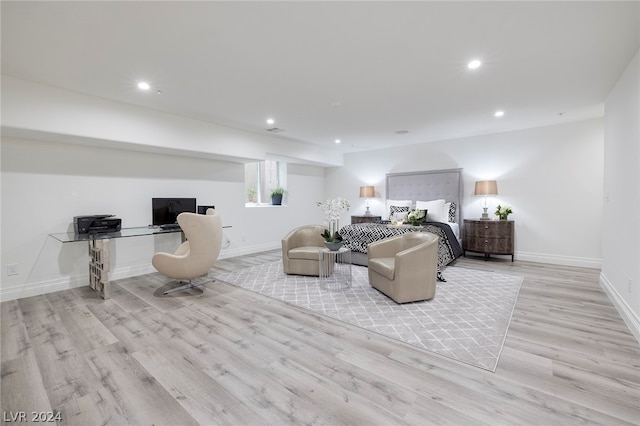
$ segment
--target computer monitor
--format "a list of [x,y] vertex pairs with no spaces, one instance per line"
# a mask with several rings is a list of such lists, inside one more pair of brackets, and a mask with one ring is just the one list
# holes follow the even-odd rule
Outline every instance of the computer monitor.
[[189,212],[196,213],[196,198],[152,198],[152,224],[156,226],[172,224],[176,223],[177,217],[181,212]]
[[215,206],[211,205],[206,206],[200,205],[197,208],[197,213],[205,215],[207,211],[209,208],[214,209],[215,209]]

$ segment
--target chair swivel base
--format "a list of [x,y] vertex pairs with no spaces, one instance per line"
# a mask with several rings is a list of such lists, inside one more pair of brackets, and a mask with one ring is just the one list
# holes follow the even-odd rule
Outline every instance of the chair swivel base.
[[[211,279],[213,280],[208,281],[198,284],[193,284],[193,280],[190,280],[184,285],[168,290],[163,292],[163,295],[165,295],[176,292],[186,290],[186,289],[197,288],[206,284],[213,282],[215,282],[215,279]],[[182,282],[184,281],[179,281]]]

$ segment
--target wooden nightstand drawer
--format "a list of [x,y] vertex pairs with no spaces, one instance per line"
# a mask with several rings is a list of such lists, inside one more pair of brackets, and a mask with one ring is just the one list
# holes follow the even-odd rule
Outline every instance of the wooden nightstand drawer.
[[352,215],[351,218],[351,224],[366,223],[372,223],[381,221],[381,216],[369,215]]
[[512,254],[511,241],[507,239],[491,237],[482,238],[474,237],[470,237],[466,246],[466,250],[470,251],[494,254]]
[[465,220],[465,235],[471,236],[488,237],[508,237],[512,235],[513,221],[469,221]]

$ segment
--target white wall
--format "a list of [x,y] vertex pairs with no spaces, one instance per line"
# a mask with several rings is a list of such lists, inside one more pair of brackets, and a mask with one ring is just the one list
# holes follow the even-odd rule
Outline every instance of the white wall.
[[[322,217],[314,202],[324,199],[324,169],[320,166],[341,164],[343,156],[333,150],[268,135],[240,130],[72,92],[7,76],[2,76],[2,204],[0,297],[5,300],[87,284],[86,245],[79,243],[61,245],[47,234],[69,230],[74,215],[112,213],[123,219],[123,227],[144,226],[150,224],[150,199],[155,196],[196,197],[199,204],[214,204],[222,216],[230,243],[222,253],[224,257],[279,247],[281,237],[293,227],[312,222],[321,223]],[[267,158],[291,161],[287,182],[287,205],[280,207],[244,208],[244,160]],[[173,250],[179,235],[160,236],[118,240],[113,243],[112,280],[152,271],[149,258],[157,250]],[[18,265],[18,275],[7,276],[8,264]]]
[[601,283],[640,342],[640,118],[640,50],[635,56],[607,98],[605,104],[605,159],[604,184],[603,263],[601,275]]
[[[373,213],[382,214],[385,195],[384,177],[386,173],[439,169],[462,168],[464,176],[463,218],[479,218],[482,212],[483,200],[472,195],[475,180],[494,179],[498,181],[499,196],[489,200],[489,212],[493,213],[498,203],[510,205],[515,213],[509,217],[516,221],[516,259],[597,268],[601,265],[603,170],[603,120],[597,119],[562,125],[423,144],[406,147],[345,155],[344,167],[330,169],[327,175],[327,193],[331,196],[342,196],[350,200],[355,208],[348,214],[364,212],[364,201],[358,198],[358,186],[365,184],[374,184],[379,197],[370,203]],[[349,220],[346,214],[341,220]]]
[[[59,243],[47,234],[72,230],[72,218],[76,215],[110,213],[122,218],[124,227],[145,226],[151,223],[151,197],[196,197],[199,205],[213,204],[222,216],[223,224],[232,226],[223,232],[229,241],[220,257],[225,257],[277,248],[282,237],[293,227],[312,222],[321,223],[322,216],[314,201],[324,199],[324,168],[291,164],[288,169],[288,204],[281,207],[244,208],[244,165],[239,163],[151,153],[4,137],[1,142],[2,156],[2,277],[0,298],[6,300],[54,291],[87,284],[87,243]],[[154,271],[149,262],[154,251],[172,251],[179,243],[179,234],[112,240],[112,280]],[[6,274],[8,264],[18,264],[19,275],[11,276]]]
[[[592,120],[555,126],[345,155],[343,167],[327,168],[289,164],[287,207],[244,208],[242,163],[215,159],[218,146],[229,137],[237,137],[236,152],[225,152],[224,158],[243,157],[254,147],[261,147],[258,156],[281,155],[304,157],[303,162],[343,164],[342,156],[333,153],[297,152],[268,137],[235,131],[135,107],[118,104],[9,78],[3,80],[2,202],[2,298],[13,298],[86,283],[86,248],[81,244],[62,246],[46,235],[67,230],[74,215],[107,212],[120,216],[127,227],[149,224],[151,196],[196,196],[201,204],[214,203],[231,229],[225,231],[231,242],[223,257],[277,247],[282,236],[294,226],[323,221],[314,201],[340,196],[350,200],[353,208],[340,219],[348,224],[350,215],[364,212],[364,200],[358,198],[359,185],[374,184],[379,196],[371,201],[372,212],[382,214],[385,173],[435,169],[464,168],[464,218],[480,217],[482,201],[472,195],[474,180],[497,178],[500,195],[489,202],[492,210],[498,202],[512,206],[516,223],[516,255],[518,259],[598,268],[601,264],[604,130],[603,120]],[[169,235],[142,241],[117,241],[113,278],[148,272],[150,255],[159,248],[168,249],[176,243]],[[18,264],[20,275],[8,277],[6,271],[7,264]],[[160,138],[161,151],[153,152],[153,137]],[[78,112],[96,126],[72,118]],[[32,138],[7,137],[7,134],[36,135]],[[103,131],[112,138],[105,141]]]

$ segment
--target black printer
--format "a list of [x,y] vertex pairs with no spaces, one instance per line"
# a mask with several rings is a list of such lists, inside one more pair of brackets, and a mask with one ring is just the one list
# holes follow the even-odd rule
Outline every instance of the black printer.
[[113,217],[115,215],[88,215],[84,216],[74,216],[74,230],[76,234],[98,233],[117,232],[121,230],[121,219]]

